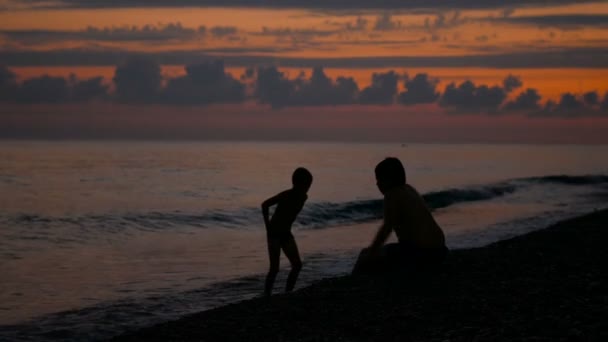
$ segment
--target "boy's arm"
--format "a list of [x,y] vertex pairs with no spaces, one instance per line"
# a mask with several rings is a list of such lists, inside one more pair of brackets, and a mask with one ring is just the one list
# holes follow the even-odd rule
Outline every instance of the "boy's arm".
[[264,201],[261,206],[262,208],[262,212],[266,229],[268,229],[270,223],[269,216],[269,207],[270,207],[277,204],[281,199],[284,195],[285,191],[280,193]]
[[370,246],[370,251],[372,255],[377,255],[379,252],[384,243],[388,238],[392,230],[392,227],[385,222],[380,227],[371,245]]
[[370,246],[370,251],[373,255],[377,255],[383,245],[390,235],[395,221],[394,217],[395,213],[393,209],[393,204],[391,200],[385,197],[384,204],[384,222],[380,227],[375,237]]

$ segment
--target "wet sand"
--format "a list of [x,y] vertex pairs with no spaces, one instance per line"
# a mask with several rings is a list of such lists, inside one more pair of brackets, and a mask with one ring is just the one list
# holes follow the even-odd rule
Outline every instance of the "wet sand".
[[116,337],[114,341],[514,341],[608,341],[608,209],[562,222],[547,228],[480,248],[452,251],[440,270],[424,274],[407,272],[364,277],[348,276],[326,279],[288,295],[275,295],[269,300],[258,298],[199,313]]

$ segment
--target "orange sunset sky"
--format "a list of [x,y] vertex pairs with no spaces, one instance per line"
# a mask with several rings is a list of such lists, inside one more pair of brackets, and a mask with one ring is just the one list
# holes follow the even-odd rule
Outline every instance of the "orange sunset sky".
[[[472,0],[305,1],[191,0],[126,1],[78,0],[51,1],[29,0],[0,0],[0,138],[109,138],[367,140],[465,142],[608,143],[608,27],[608,1]],[[188,72],[184,67],[203,63],[209,67]],[[511,87],[502,82],[509,76],[517,80]],[[224,86],[230,87],[231,95],[217,94]],[[337,78],[352,79],[341,84]],[[384,75],[372,81],[373,74]],[[224,76],[213,76],[216,69]],[[313,76],[312,67],[320,68]]]

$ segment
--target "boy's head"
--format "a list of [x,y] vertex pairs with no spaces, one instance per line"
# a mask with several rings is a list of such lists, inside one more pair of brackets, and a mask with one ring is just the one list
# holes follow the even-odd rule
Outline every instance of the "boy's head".
[[310,187],[312,183],[313,177],[311,173],[306,169],[302,167],[298,167],[293,173],[292,178],[292,183],[295,188],[302,190],[306,193]]
[[406,184],[406,176],[404,168],[402,164],[398,158],[390,157],[385,159],[378,164],[375,169],[375,173],[377,182],[377,186],[382,193],[390,189],[398,186],[402,186]]

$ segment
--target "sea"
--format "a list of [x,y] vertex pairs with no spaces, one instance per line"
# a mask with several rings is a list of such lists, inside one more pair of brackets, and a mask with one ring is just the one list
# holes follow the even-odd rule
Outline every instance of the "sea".
[[[25,141],[1,141],[0,146],[0,341],[87,341],[104,340],[120,333],[262,295],[268,263],[264,226],[260,206],[264,200],[291,186],[291,174],[296,167],[307,167],[315,177],[307,201],[293,228],[304,266],[295,290],[325,278],[349,274],[360,249],[369,245],[382,219],[382,197],[375,184],[374,165],[389,156],[400,158],[406,169],[407,181],[421,193],[446,235],[448,247],[452,250],[482,246],[544,227],[561,220],[608,207],[608,145],[442,144],[304,142]],[[282,293],[289,264],[283,255],[274,293]]]

